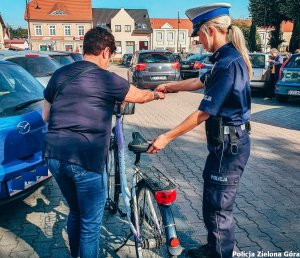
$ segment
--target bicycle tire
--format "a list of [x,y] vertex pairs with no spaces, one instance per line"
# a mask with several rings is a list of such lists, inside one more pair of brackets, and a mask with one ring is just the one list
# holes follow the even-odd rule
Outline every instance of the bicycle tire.
[[119,166],[118,151],[116,142],[114,137],[111,137],[111,142],[110,147],[108,152],[107,163],[107,199],[108,209],[111,214],[115,214],[117,212],[118,208],[120,192],[120,175]]
[[[154,198],[154,196],[150,189],[147,185],[144,180],[140,180],[136,186],[137,208],[139,221],[140,235],[143,241],[142,245],[135,242],[135,248],[137,257],[149,258],[158,257],[169,257],[167,248],[166,243],[165,231],[160,211],[157,203]],[[151,214],[147,194],[148,192],[152,202],[154,210],[157,216],[157,220],[160,228],[160,233],[155,224],[153,217]],[[147,246],[151,246],[153,248],[147,248]]]

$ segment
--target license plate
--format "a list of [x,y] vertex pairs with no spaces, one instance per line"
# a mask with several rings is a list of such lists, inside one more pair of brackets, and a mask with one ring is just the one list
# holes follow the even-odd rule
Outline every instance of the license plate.
[[298,90],[289,90],[288,93],[288,95],[300,96],[300,91]]
[[189,68],[189,65],[182,65],[182,68]]
[[167,80],[167,76],[153,76],[152,75],[151,80]]

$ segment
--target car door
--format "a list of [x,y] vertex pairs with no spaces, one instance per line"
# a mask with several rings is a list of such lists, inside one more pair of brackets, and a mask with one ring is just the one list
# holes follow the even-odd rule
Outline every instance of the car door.
[[130,84],[134,84],[134,68],[136,63],[136,59],[137,53],[135,53],[132,58],[131,62],[127,71],[127,75],[128,81]]

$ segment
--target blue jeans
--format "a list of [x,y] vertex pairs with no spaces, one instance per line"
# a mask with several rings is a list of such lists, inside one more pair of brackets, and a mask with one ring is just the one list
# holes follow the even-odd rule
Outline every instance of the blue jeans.
[[67,202],[70,210],[67,223],[67,229],[71,254],[72,257],[91,258],[97,258],[99,250],[99,241],[101,224],[106,201],[107,177],[105,172],[101,174],[86,170],[79,166],[67,162],[54,159],[48,159],[48,165],[51,172],[60,187],[61,191]]

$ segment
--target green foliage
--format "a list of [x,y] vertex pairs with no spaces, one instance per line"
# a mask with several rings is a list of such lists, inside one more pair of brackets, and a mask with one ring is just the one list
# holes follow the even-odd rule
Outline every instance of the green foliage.
[[256,26],[254,22],[251,23],[253,24],[251,24],[249,33],[248,40],[249,51],[252,52],[257,51],[256,33]]
[[289,51],[293,53],[295,50],[300,48],[300,19],[295,19],[294,22],[294,26],[292,35],[289,46]]
[[10,35],[11,38],[27,38],[28,36],[28,30],[26,29],[24,29],[20,27],[16,29],[11,29],[13,28],[9,27]]

